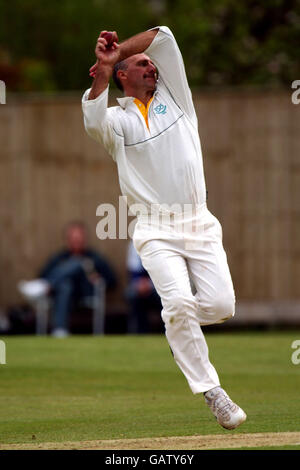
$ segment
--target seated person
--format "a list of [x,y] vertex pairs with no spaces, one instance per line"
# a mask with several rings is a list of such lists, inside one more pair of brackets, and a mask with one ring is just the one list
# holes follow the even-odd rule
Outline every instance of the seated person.
[[128,333],[134,334],[137,333],[149,333],[150,328],[149,321],[149,312],[152,310],[157,310],[159,316],[162,308],[160,299],[147,272],[143,267],[139,256],[134,247],[134,246],[131,240],[128,247],[127,260],[127,268],[129,279],[129,283],[125,293],[130,307],[128,319]]
[[106,290],[115,287],[116,283],[116,278],[113,270],[105,259],[87,246],[87,230],[84,224],[80,222],[71,222],[66,228],[65,232],[66,244],[66,249],[53,256],[46,264],[39,274],[39,278],[31,281],[21,281],[18,286],[22,294],[32,301],[34,301],[46,295],[50,294],[53,300],[52,335],[59,337],[66,336],[69,332],[69,313],[72,305],[82,298],[94,295],[94,285],[101,279],[105,282]]

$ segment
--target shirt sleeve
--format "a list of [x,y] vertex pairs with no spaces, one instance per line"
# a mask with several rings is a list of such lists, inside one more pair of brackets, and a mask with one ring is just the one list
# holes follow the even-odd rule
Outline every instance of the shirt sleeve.
[[150,58],[156,66],[158,70],[160,80],[162,80],[175,102],[188,117],[193,120],[197,119],[193,103],[191,91],[189,87],[186,75],[184,63],[180,50],[173,34],[169,28],[165,26],[151,28],[159,30],[149,47],[144,51]]
[[99,142],[104,146],[107,151],[113,158],[115,161],[116,139],[116,134],[114,130],[114,125],[115,117],[113,112],[113,108],[108,108],[108,95],[109,85],[98,97],[92,100],[88,100],[90,89],[86,90],[82,98],[82,107],[84,119],[84,124],[86,131],[90,137]]

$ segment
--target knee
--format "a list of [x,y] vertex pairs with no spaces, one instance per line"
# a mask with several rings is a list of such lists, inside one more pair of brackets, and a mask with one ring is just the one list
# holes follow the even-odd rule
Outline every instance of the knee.
[[55,285],[54,293],[60,293],[68,294],[72,292],[73,288],[73,282],[69,279],[65,279]]
[[211,310],[213,314],[215,324],[216,323],[221,323],[233,317],[235,313],[235,297],[233,292],[229,292],[223,293],[220,292],[212,301]]

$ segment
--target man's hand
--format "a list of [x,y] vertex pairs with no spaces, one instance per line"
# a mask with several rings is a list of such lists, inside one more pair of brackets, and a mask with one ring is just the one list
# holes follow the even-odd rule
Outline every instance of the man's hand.
[[102,31],[98,37],[95,49],[95,54],[98,61],[90,68],[90,74],[94,79],[89,96],[89,100],[97,98],[108,86],[109,80],[113,72],[114,65],[119,61],[120,55],[120,47],[118,43],[118,37],[115,31],[113,33],[112,43],[109,48],[108,45],[109,45],[105,37],[107,31]]
[[91,77],[95,78],[97,70],[99,65],[112,67],[118,62],[120,54],[119,52],[118,35],[114,30],[112,33],[113,36],[112,41],[113,41],[110,47],[105,37],[107,31],[102,31],[98,37],[96,46],[95,50],[95,54],[98,61],[90,68],[89,73]]
[[151,294],[153,290],[153,285],[149,277],[140,277],[136,282],[136,286],[135,284],[136,290],[137,292],[140,297],[145,297]]
[[97,284],[101,278],[101,277],[95,270],[94,272],[88,275],[88,280],[89,280],[91,284]]

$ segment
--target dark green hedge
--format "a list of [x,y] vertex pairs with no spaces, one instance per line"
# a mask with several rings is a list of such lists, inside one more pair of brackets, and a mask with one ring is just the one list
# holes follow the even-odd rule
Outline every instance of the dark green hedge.
[[289,85],[293,80],[300,79],[299,60],[300,28],[300,2],[295,0],[159,0],[52,0],[48,2],[40,0],[0,0],[0,79],[5,80],[9,90],[35,91],[46,90],[73,90],[84,89],[91,82],[87,71],[94,60],[94,47],[97,36],[102,29],[116,30],[122,40],[136,33],[154,26],[164,24],[170,27],[175,35],[182,51],[191,86],[272,85]]

